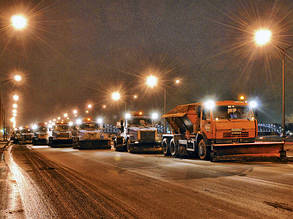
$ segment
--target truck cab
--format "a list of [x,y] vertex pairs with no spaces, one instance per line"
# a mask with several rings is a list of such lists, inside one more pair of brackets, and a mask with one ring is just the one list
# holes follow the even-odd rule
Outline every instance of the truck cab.
[[144,152],[148,151],[157,152],[162,152],[161,143],[161,138],[158,134],[158,131],[153,122],[150,116],[144,116],[142,112],[133,112],[125,115],[125,119],[120,120],[117,125],[121,133],[114,139],[114,146],[115,150],[119,151],[138,152]]

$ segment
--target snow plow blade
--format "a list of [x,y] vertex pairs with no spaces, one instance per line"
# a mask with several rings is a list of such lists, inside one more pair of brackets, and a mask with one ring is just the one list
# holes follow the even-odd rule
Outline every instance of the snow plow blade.
[[284,144],[284,142],[256,142],[252,143],[246,143],[224,144],[216,144],[212,145],[211,156],[211,161],[237,160],[249,160],[269,158],[281,158],[281,151]]

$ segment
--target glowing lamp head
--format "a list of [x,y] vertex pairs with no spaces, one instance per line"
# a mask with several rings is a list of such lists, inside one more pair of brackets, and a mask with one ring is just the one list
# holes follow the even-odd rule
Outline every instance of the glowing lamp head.
[[204,104],[204,107],[210,110],[214,109],[216,105],[215,101],[211,100],[207,100]]
[[77,114],[78,112],[75,108],[73,111],[73,114]]
[[249,104],[250,108],[252,108],[252,109],[256,108],[258,104],[257,103],[257,102],[253,100],[254,101],[250,101]]
[[157,85],[158,81],[158,78],[156,76],[152,75],[151,75],[147,77],[146,80],[146,85],[151,88],[153,88]]
[[22,76],[20,75],[16,75],[15,74],[14,79],[16,82],[20,82],[22,80]]
[[22,29],[26,28],[27,24],[27,20],[23,15],[19,14],[15,15],[14,14],[11,18],[11,23],[14,29],[18,30],[22,30]]
[[103,118],[97,118],[97,123],[99,124],[103,124]]
[[119,92],[113,92],[111,98],[112,96],[112,100],[116,101],[120,100],[121,96]]
[[157,120],[159,118],[159,114],[156,112],[152,113],[151,116],[152,120]]
[[70,127],[73,126],[73,122],[71,120],[68,124]]
[[176,79],[175,82],[175,84],[180,84],[181,81],[178,79]]
[[92,108],[92,104],[88,104],[87,108],[88,107],[90,110]]
[[13,108],[12,113],[17,113],[17,111],[18,110],[14,109]]
[[82,120],[80,119],[76,119],[76,125],[78,125],[82,124]]
[[23,131],[23,127],[19,127],[20,132],[22,129]]
[[15,102],[12,106],[15,110],[18,106]]
[[37,124],[33,124],[32,126],[32,130],[37,130],[38,126]]
[[102,108],[105,109],[106,109],[107,106],[106,105],[102,105]]
[[272,32],[268,29],[258,29],[260,30],[255,31],[254,35],[254,39],[255,43],[259,46],[263,46],[270,42],[271,40]]
[[133,95],[133,99],[137,99],[139,97],[137,95]]
[[131,114],[130,113],[126,113],[125,115],[125,119],[130,119],[131,118]]
[[14,101],[18,101],[19,100],[19,96],[15,94],[14,96],[13,94],[13,99]]
[[64,115],[64,118],[66,118],[68,117],[68,113],[64,113],[63,117]]

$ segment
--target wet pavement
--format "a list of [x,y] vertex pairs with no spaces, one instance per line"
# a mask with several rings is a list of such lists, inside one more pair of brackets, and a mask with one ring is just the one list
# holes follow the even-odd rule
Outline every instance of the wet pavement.
[[[46,218],[50,217],[65,218],[191,218],[199,217],[210,218],[236,218],[240,217],[257,218],[293,218],[293,163],[263,162],[221,162],[215,163],[193,159],[182,159],[168,158],[158,154],[132,154],[107,150],[78,150],[70,148],[52,148],[45,146],[15,146],[5,155],[10,157],[9,165],[21,196],[23,210],[22,215],[31,218]],[[1,212],[2,216],[8,212]]]

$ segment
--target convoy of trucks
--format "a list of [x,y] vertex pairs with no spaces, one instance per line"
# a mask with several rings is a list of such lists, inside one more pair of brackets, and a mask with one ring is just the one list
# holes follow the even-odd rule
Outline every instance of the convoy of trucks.
[[105,132],[103,125],[92,121],[90,118],[86,118],[82,123],[75,126],[70,125],[66,122],[57,122],[53,127],[49,128],[44,124],[39,124],[35,132],[26,127],[13,133],[12,138],[14,143],[27,144],[47,144],[53,147],[73,146],[80,149],[103,148],[111,148],[112,141],[115,151],[142,152],[163,152],[165,156],[181,157],[182,156],[196,156],[200,159],[213,161],[224,160],[245,159],[259,157],[284,157],[284,142],[257,142],[256,139],[258,135],[256,116],[254,112],[253,105],[245,101],[213,101],[209,101],[180,105],[177,106],[162,116],[168,124],[171,130],[169,133],[160,134],[153,119],[150,116],[144,115],[143,111],[127,113],[124,118],[117,123],[117,127],[119,131],[113,139],[111,134]]

